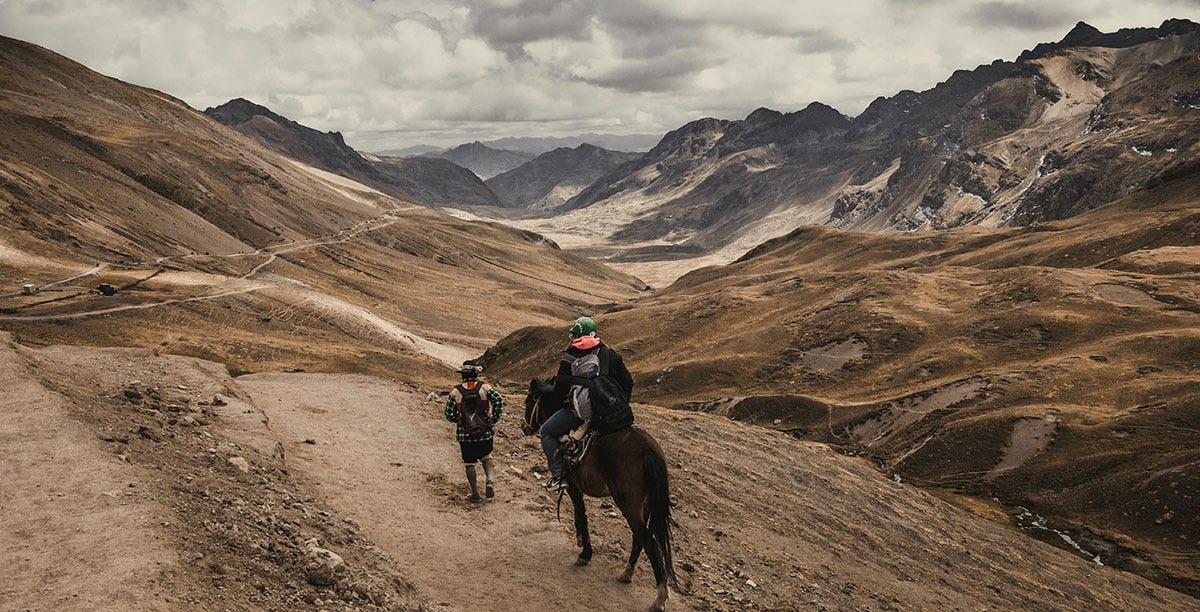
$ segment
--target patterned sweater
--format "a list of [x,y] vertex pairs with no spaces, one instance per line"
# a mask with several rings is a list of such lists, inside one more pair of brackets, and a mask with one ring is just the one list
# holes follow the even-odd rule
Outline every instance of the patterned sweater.
[[[444,415],[447,421],[456,423],[456,439],[460,442],[485,441],[494,438],[494,428],[488,428],[484,433],[474,436],[468,435],[463,429],[459,421],[459,405],[461,401],[461,394],[456,386],[448,395],[444,411]],[[471,381],[463,383],[469,388],[474,388],[474,385],[482,385],[481,395],[490,407],[490,423],[494,425],[500,420],[504,401],[502,397],[489,383],[481,381]]]

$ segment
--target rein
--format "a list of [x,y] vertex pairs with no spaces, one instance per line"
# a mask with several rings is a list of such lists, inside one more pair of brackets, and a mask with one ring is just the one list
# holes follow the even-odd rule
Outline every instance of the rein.
[[538,397],[535,401],[533,410],[529,412],[528,416],[525,419],[524,424],[530,431],[537,431],[541,426],[534,427],[534,421],[540,421],[541,411],[541,401],[543,396],[540,392]]

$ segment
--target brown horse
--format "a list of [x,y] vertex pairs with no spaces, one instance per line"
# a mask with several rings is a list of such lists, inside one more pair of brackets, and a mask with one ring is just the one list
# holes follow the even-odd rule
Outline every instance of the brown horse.
[[[593,554],[588,530],[584,496],[601,497],[611,496],[625,518],[632,533],[632,546],[627,566],[617,580],[630,583],[639,554],[644,549],[653,569],[658,594],[650,610],[663,610],[668,596],[668,582],[675,583],[670,540],[670,507],[667,469],[661,447],[649,433],[636,426],[601,436],[595,441],[581,464],[568,472],[568,493],[573,504],[577,545],[582,549],[575,565],[587,565]],[[533,435],[549,417],[564,406],[561,398],[554,391],[554,377],[541,382],[536,378],[531,381],[527,397],[523,430],[526,435]]]

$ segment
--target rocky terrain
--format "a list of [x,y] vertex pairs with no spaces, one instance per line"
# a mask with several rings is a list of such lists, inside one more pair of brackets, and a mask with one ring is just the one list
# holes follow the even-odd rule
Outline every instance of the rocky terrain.
[[541,155],[513,169],[488,179],[485,183],[507,206],[539,210],[552,209],[558,207],[602,176],[617,167],[641,158],[641,154],[612,151],[588,144],[582,144],[575,148],[559,148]]
[[1169,20],[1157,28],[1138,28],[1104,35],[1082,22],[1059,43],[1040,45],[1011,62],[1001,60],[969,70],[960,70],[930,90],[878,98],[858,117],[849,118],[818,102],[792,114],[760,109],[739,121],[700,119],[671,132],[639,162],[611,171],[563,205],[562,214],[521,225],[546,234],[561,244],[610,242],[605,254],[626,262],[657,261],[717,252],[728,262],[759,242],[810,223],[865,230],[950,228],[965,225],[1006,227],[1064,218],[1131,194],[1197,155],[1200,78],[1200,26],[1187,20]]
[[476,141],[471,143],[464,144],[442,152],[433,152],[422,154],[421,157],[430,157],[446,159],[471,170],[482,179],[485,180],[522,165],[536,156],[525,152],[495,149]]
[[[613,579],[624,564],[627,528],[611,507],[592,499],[589,505],[597,556],[588,568],[575,568],[569,504],[562,521],[555,519],[555,500],[541,489],[542,459],[534,438],[520,437],[517,415],[503,419],[497,443],[497,498],[483,506],[466,503],[452,431],[423,387],[355,374],[264,373],[233,378],[218,363],[139,350],[69,347],[23,348],[5,338],[0,347],[0,378],[8,387],[0,436],[9,455],[1,497],[0,557],[11,569],[0,594],[15,608],[291,609],[499,609],[514,600],[538,609],[580,604],[613,611],[641,607],[653,597],[651,572],[642,566],[629,586]],[[639,419],[667,448],[672,470],[675,557],[681,585],[669,602],[674,610],[880,607],[890,609],[1035,606],[1065,609],[1187,609],[1196,600],[1122,572],[1081,560],[880,475],[866,462],[717,416],[639,407]],[[501,387],[514,400],[520,388]]]
[[250,138],[267,148],[299,162],[348,178],[399,198],[433,206],[450,205],[501,206],[501,201],[469,170],[446,159],[421,157],[414,158],[384,157],[361,154],[346,144],[339,132],[323,133],[281,116],[260,105],[239,98],[204,111],[206,115]]
[[[757,247],[734,264],[699,269],[632,306],[616,306],[597,318],[604,338],[621,349],[635,376],[637,397],[648,403],[716,414],[833,445],[852,455],[870,457],[884,474],[933,490],[974,496],[969,506],[991,516],[1008,518],[1053,542],[1108,565],[1116,565],[1193,594],[1200,591],[1195,561],[1200,528],[1199,414],[1200,328],[1200,166],[1195,162],[1148,190],[1063,221],[1004,231],[975,228],[909,234],[844,232],[815,225]],[[539,327],[518,331],[490,351],[496,375],[515,378],[547,375],[562,341],[560,328]]]

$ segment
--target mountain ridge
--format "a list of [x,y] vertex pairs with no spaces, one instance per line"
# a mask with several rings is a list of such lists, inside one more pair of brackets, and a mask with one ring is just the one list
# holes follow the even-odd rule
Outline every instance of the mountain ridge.
[[573,148],[562,147],[543,154],[515,168],[488,179],[485,183],[509,206],[537,210],[552,209],[559,206],[613,168],[640,158],[642,154],[616,152],[585,143]]
[[[866,230],[944,228],[962,225],[1005,226],[1062,218],[1132,193],[1196,154],[1198,137],[1187,101],[1200,84],[1192,51],[1200,49],[1200,25],[1186,20],[1167,20],[1160,26],[1098,35],[1079,25],[1060,42],[1037,46],[1016,61],[1000,60],[952,73],[946,80],[923,92],[907,90],[874,100],[858,117],[847,118],[817,102],[810,106],[812,116],[820,110],[828,121],[808,133],[783,121],[794,114],[760,109],[740,120],[701,118],[669,132],[641,161],[605,175],[560,207],[563,217],[525,225],[568,243],[562,229],[586,223],[618,243],[626,256],[638,257],[640,243],[685,252],[750,248],[757,242],[807,223]],[[1103,164],[1114,164],[1120,171],[1099,172]],[[1167,91],[1151,99],[1144,92]]]
[[394,196],[434,206],[453,205],[502,206],[501,201],[472,173],[449,160],[437,158],[384,158],[364,155],[347,145],[340,131],[320,132],[275,113],[266,107],[241,98],[237,98],[222,105],[205,109],[205,115],[254,139],[265,146],[288,157],[327,171],[356,180]]

